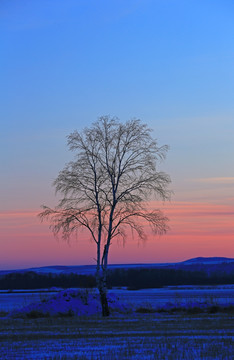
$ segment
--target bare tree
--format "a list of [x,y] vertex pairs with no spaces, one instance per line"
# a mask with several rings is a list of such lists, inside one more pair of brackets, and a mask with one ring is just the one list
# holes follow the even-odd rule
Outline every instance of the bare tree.
[[168,148],[167,146],[158,147],[157,142],[151,136],[151,131],[146,124],[142,124],[140,120],[134,119],[121,124],[118,119],[107,116],[102,116],[90,128],[86,128],[81,132],[75,131],[68,136],[68,143],[69,149],[75,152],[75,159],[66,165],[54,182],[55,190],[63,195],[57,207],[53,209],[43,206],[43,210],[39,215],[42,220],[46,219],[50,221],[50,227],[56,237],[61,231],[63,240],[69,240],[72,233],[77,232],[81,228],[85,228],[90,232],[92,239],[96,244],[97,253],[96,266],[96,280],[101,302],[103,316],[109,316],[109,311],[107,297],[107,272],[109,249],[114,238],[121,237],[125,242],[127,235],[127,228],[131,229],[132,233],[136,233],[140,239],[146,239],[144,226],[147,222],[155,234],[161,234],[166,232],[168,228],[167,224],[168,220],[159,209],[150,210],[146,203],[154,196],[159,199],[168,200],[171,192],[167,190],[171,178],[163,172],[158,171],[157,166],[158,162],[164,158]]

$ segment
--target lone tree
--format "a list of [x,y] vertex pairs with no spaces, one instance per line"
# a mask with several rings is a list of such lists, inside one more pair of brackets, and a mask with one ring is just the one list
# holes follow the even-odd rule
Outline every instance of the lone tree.
[[142,124],[140,120],[134,119],[121,124],[118,119],[107,116],[102,116],[90,128],[86,128],[81,132],[75,131],[68,136],[68,143],[69,149],[75,152],[75,159],[66,165],[54,182],[55,190],[63,195],[55,210],[43,205],[43,211],[39,214],[40,220],[46,219],[50,221],[50,226],[55,236],[61,233],[64,240],[68,241],[72,233],[77,233],[80,228],[85,228],[90,232],[92,239],[96,244],[97,253],[96,264],[96,280],[101,302],[103,316],[109,316],[109,311],[107,297],[107,272],[109,252],[113,239],[119,237],[126,241],[128,228],[140,238],[144,240],[146,236],[144,225],[148,223],[155,234],[162,234],[168,230],[167,219],[159,209],[151,210],[146,202],[151,199],[153,195],[162,200],[168,200],[171,192],[167,190],[170,178],[166,173],[158,171],[157,165],[160,160],[164,159],[168,148],[167,146],[158,147],[157,142],[151,136],[151,131],[146,124]]

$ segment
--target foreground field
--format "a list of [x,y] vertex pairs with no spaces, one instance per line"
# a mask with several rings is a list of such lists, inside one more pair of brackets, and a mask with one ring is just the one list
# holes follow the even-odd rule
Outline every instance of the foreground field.
[[233,359],[234,349],[234,318],[233,314],[195,314],[191,315],[179,314],[141,314],[134,313],[115,316],[105,319],[98,317],[85,317],[29,319],[1,319],[0,326],[0,359],[54,359],[106,360],[137,359],[141,360],[162,359],[174,360],[185,359]]

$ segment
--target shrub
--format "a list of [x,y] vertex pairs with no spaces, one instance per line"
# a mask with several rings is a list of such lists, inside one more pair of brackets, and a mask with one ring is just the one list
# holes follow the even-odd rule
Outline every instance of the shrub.
[[4,310],[0,311],[0,317],[4,317],[9,313],[6,311],[2,311]]
[[60,317],[72,317],[76,314],[74,314],[74,311],[73,311],[71,309],[66,312],[59,312],[58,315]]
[[203,312],[203,309],[199,307],[195,306],[195,307],[188,308],[187,311],[188,314],[198,314]]
[[223,309],[224,312],[227,313],[233,314],[234,312],[234,305],[227,305],[229,306],[225,306]]
[[40,312],[42,311],[33,310],[31,311],[30,312],[26,314],[27,318],[32,319],[41,318],[48,317],[46,318],[50,317],[50,315],[47,311],[47,313]]
[[136,312],[139,313],[153,313],[157,312],[157,310],[150,308],[140,307],[136,309]]
[[219,306],[215,305],[212,306],[208,308],[208,313],[213,314],[219,312],[221,309]]

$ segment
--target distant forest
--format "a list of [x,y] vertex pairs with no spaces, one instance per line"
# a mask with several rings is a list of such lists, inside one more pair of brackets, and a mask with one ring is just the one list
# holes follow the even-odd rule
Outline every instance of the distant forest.
[[135,290],[139,289],[150,288],[157,288],[165,286],[184,285],[211,285],[230,284],[234,284],[234,270],[229,272],[222,272],[218,271],[208,272],[204,270],[197,270],[165,268],[150,269],[144,268],[146,269],[129,269],[127,270],[119,269],[109,272],[108,277],[108,283],[112,286],[118,287],[119,286],[125,286],[129,289]]
[[[176,267],[166,268],[138,268],[126,269],[122,268],[108,271],[108,287],[126,287],[133,290],[137,289],[152,288],[157,288],[165,286],[188,285],[211,285],[234,284],[234,263],[230,264],[210,265],[197,266],[191,265],[180,268]],[[64,274],[65,273],[57,274],[50,273],[48,274],[42,274],[31,271],[26,272],[13,272],[0,276],[0,290],[28,289],[37,289],[57,287],[62,288],[92,288],[96,286],[95,276],[91,275],[82,275],[74,273]]]
[[61,274],[55,275],[51,273],[47,274],[40,274],[32,271],[28,271],[23,273],[15,272],[4,275],[0,277],[0,290],[35,289],[40,289],[56,287],[63,288],[77,288],[75,287],[84,288],[91,288],[96,286],[95,276],[89,275],[80,275],[72,273],[68,274]]

